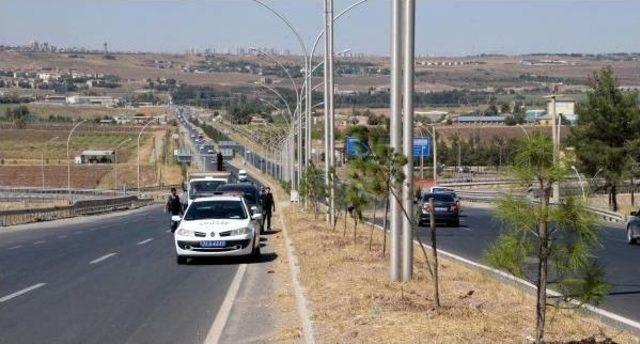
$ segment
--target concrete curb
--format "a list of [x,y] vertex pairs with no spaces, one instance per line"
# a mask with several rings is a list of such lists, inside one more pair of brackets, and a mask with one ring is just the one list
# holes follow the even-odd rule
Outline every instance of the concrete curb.
[[[314,332],[313,323],[311,319],[312,315],[309,304],[304,292],[300,279],[300,271],[297,257],[295,253],[294,247],[289,237],[287,228],[282,211],[281,207],[279,218],[286,247],[287,247],[287,259],[295,296],[297,312],[302,324],[302,332],[304,344],[316,344]],[[262,175],[256,174],[253,166],[246,166],[250,175],[259,180],[266,185],[273,184],[268,180]],[[279,199],[278,194],[275,194],[275,198]],[[233,164],[233,160],[229,163]],[[275,192],[275,188],[271,185]],[[234,165],[238,169],[239,167]]]

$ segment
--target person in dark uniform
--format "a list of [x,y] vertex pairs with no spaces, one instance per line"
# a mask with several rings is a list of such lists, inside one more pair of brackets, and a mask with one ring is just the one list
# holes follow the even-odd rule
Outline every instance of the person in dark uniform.
[[263,222],[263,226],[266,226],[267,231],[271,231],[271,221],[272,213],[275,212],[275,204],[273,196],[269,187],[266,187],[264,192],[262,195],[262,204],[264,216]]
[[171,192],[168,198],[165,208],[165,212],[169,214],[171,227],[171,231],[174,232],[177,227],[177,223],[174,222],[171,218],[173,216],[182,216],[184,212],[182,203],[179,196],[178,197],[176,188],[171,188]]

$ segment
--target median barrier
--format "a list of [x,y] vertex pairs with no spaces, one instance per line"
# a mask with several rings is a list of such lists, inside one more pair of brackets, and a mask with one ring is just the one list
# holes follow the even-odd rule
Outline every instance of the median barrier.
[[34,222],[48,221],[73,217],[99,214],[122,210],[133,209],[148,205],[152,203],[153,199],[140,199],[135,196],[121,197],[108,199],[76,201],[73,205],[54,207],[13,210],[0,211],[0,227],[29,223]]

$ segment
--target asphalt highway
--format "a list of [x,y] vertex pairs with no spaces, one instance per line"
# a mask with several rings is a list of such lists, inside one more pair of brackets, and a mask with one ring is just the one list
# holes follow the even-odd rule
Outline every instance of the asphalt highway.
[[[624,225],[612,223],[602,223],[600,234],[601,247],[596,253],[606,272],[606,280],[611,286],[610,293],[599,307],[636,321],[640,321],[640,245],[631,246],[626,243]],[[474,204],[462,204],[463,212],[460,227],[437,227],[438,248],[474,261],[486,264],[485,255],[491,244],[497,240],[501,232],[501,226],[495,219],[493,215],[494,211],[490,205]],[[430,236],[427,228],[420,228],[420,235],[423,243],[430,244]]]
[[[176,265],[172,235],[169,231],[169,218],[159,205],[127,212],[41,224],[33,224],[0,231],[0,343],[202,343],[213,323],[240,265],[248,261],[242,258],[234,258],[196,261],[188,265]],[[261,264],[249,264],[247,275],[252,283],[244,281],[238,295],[250,295],[260,288],[263,297],[270,295],[266,272],[260,271]],[[271,323],[267,322],[245,329],[236,325],[242,323],[241,319],[231,319],[231,333],[221,335],[224,342],[236,342],[246,336],[254,337],[268,333]],[[263,247],[263,263],[276,256],[268,247]],[[207,170],[213,170],[215,159],[214,155],[207,162]],[[249,312],[260,314],[254,309],[239,311],[233,308],[231,314]],[[264,315],[260,319],[269,319],[269,315]],[[263,243],[268,246],[268,237]],[[258,307],[249,303],[249,307]]]
[[[599,234],[601,243],[601,247],[596,253],[606,272],[606,280],[612,286],[609,294],[599,307],[611,312],[628,318],[640,323],[640,245],[631,246],[626,243],[624,228],[624,224],[606,223],[600,224],[601,230]],[[488,204],[463,204],[463,213],[460,227],[438,227],[438,247],[443,250],[480,263],[486,263],[485,257],[486,253],[501,234],[501,226],[494,217],[494,208]],[[260,168],[264,168],[263,158],[252,152],[246,157],[249,162]],[[428,228],[421,228],[419,234],[423,242],[429,244]],[[378,224],[382,224],[382,220],[378,219]]]
[[98,220],[43,229],[35,228],[0,234],[0,337],[0,343],[195,343],[203,341],[225,296],[226,289],[235,275],[238,264],[189,265],[181,266],[176,265],[172,236],[168,232],[168,218],[158,206],[130,214],[102,217]]

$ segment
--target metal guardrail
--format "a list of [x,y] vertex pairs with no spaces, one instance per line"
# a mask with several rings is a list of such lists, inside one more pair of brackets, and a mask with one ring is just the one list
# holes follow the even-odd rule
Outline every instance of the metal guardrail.
[[[463,201],[480,202],[496,202],[502,197],[506,195],[506,193],[500,191],[484,190],[456,190],[457,194],[461,197]],[[607,221],[614,222],[626,222],[627,218],[622,214],[605,209],[589,206],[585,207],[591,212]]]
[[66,206],[44,208],[12,210],[0,211],[0,227],[34,222],[47,221],[66,218],[104,213],[121,210],[132,209],[151,204],[153,199],[139,199],[133,195],[126,197],[122,197],[109,199],[91,200],[78,201],[72,205]]

